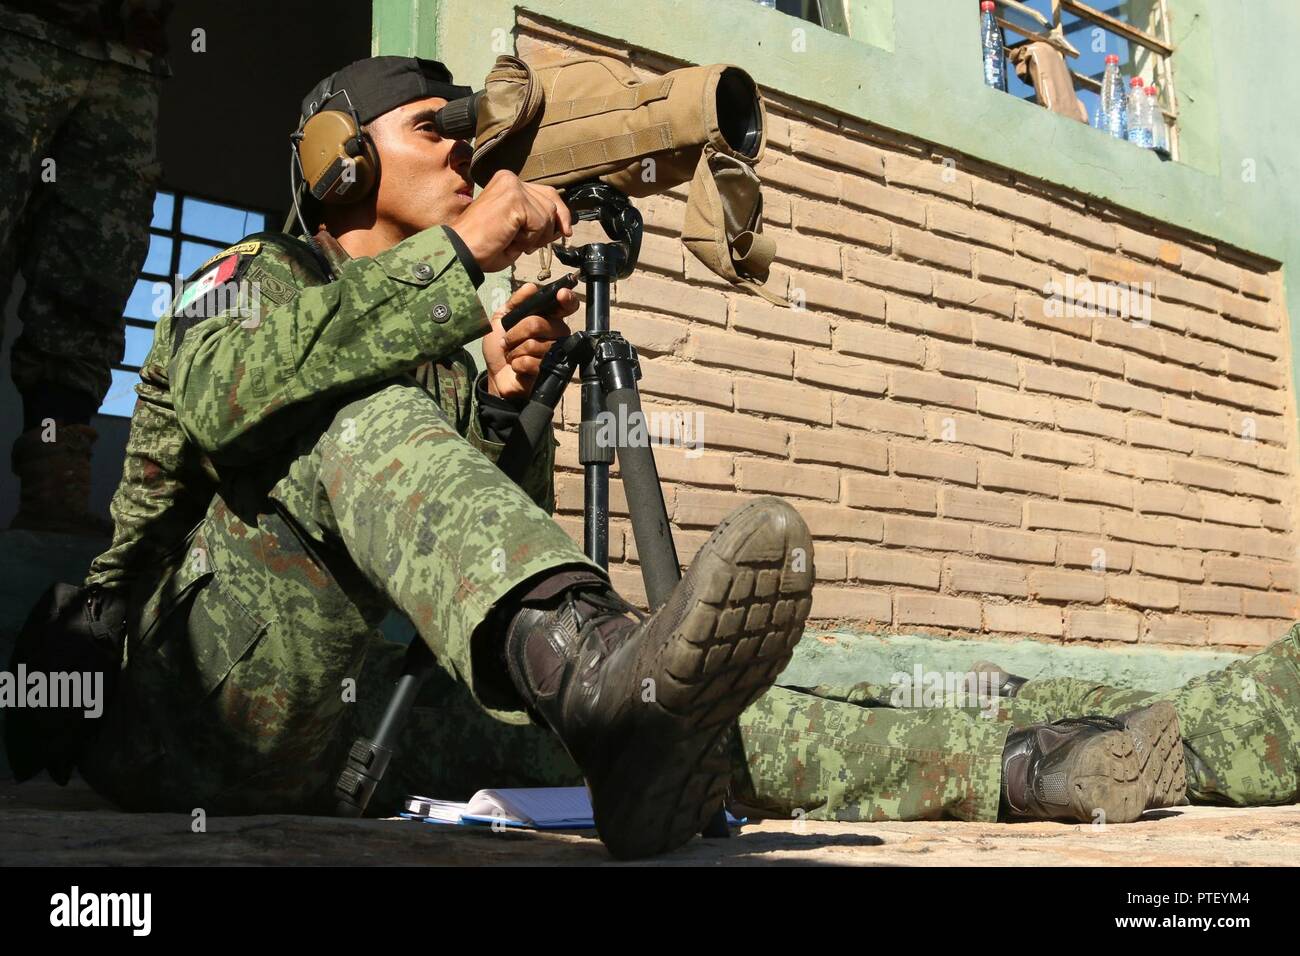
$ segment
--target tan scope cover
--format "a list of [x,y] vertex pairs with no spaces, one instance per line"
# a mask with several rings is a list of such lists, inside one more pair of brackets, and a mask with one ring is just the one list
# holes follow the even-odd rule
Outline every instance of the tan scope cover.
[[739,69],[725,64],[684,68],[644,81],[622,62],[607,57],[549,55],[528,61],[502,54],[487,77],[480,101],[471,176],[482,187],[502,168],[525,180],[561,188],[597,179],[635,198],[656,194],[690,181],[682,242],[710,271],[779,305],[786,302],[764,287],[775,252],[775,241],[762,234],[760,182],[753,168],[762,157],[766,143],[766,113],[759,97],[760,136],[755,156],[744,156],[729,145],[718,127],[717,86],[725,71]]

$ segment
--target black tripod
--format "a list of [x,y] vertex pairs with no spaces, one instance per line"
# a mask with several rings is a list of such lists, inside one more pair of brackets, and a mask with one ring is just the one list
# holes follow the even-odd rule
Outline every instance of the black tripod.
[[[642,217],[623,193],[599,181],[568,188],[565,199],[577,220],[600,222],[610,241],[554,250],[562,262],[580,271],[556,281],[503,317],[506,330],[524,317],[543,310],[561,286],[573,287],[580,276],[586,287],[586,328],[555,343],[546,354],[528,404],[522,409],[497,464],[513,480],[521,476],[543,441],[549,441],[555,409],[575,371],[581,371],[581,423],[579,429],[579,459],[584,469],[584,552],[594,562],[608,569],[609,468],[617,451],[649,605],[653,611],[665,602],[680,579],[680,568],[650,442],[607,441],[608,423],[626,424],[648,437],[636,382],[641,376],[635,348],[609,326],[610,283],[632,274],[641,245]],[[436,662],[426,644],[416,636],[409,648],[397,686],[373,738],[357,738],[335,788],[339,816],[361,816],[394,755],[396,743],[422,682]],[[703,830],[706,837],[730,836],[722,809]]]

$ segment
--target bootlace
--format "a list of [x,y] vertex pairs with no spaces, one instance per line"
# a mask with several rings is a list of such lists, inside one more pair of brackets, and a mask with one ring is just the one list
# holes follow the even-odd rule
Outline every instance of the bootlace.
[[1098,714],[1064,718],[1053,722],[1053,726],[1074,725],[1090,726],[1105,731],[1124,729],[1123,724],[1115,718]]
[[[584,613],[577,605],[579,600],[592,607],[609,611],[621,616],[630,612],[642,623],[651,616],[630,604],[611,589],[592,588],[588,589],[577,587],[565,591],[564,600],[575,621],[579,623],[578,644],[582,643],[591,629],[595,628],[601,623],[599,614]],[[607,651],[610,649],[610,638],[614,635],[601,632],[600,637],[602,648]]]

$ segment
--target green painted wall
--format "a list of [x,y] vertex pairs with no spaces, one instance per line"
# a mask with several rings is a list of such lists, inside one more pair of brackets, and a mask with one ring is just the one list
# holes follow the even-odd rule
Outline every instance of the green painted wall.
[[[1300,33],[1300,5],[1287,0],[1171,0],[1177,85],[1184,122],[1184,159],[1172,164],[980,84],[977,6],[974,0],[853,0],[851,28],[863,39],[843,37],[742,0],[638,0],[633,16],[628,5],[586,0],[375,0],[376,51],[435,53],[464,78],[484,75],[521,9],[692,62],[734,61],[745,66],[761,83],[844,112],[1077,190],[1280,260],[1296,252],[1297,234],[1287,228],[1300,203],[1284,186],[1299,169],[1300,134],[1288,108],[1288,92],[1300,88],[1300,68],[1288,47]],[[1242,161],[1257,162],[1257,181],[1242,182]],[[791,30],[804,29],[805,51],[792,51]],[[1268,74],[1252,75],[1250,64],[1267,63]]]
[[[1292,0],[1169,0],[1175,47],[1175,81],[1183,122],[1181,162],[1169,163],[1042,109],[981,85],[977,0],[851,0],[851,39],[742,0],[639,0],[634,4],[592,0],[375,0],[375,52],[418,52],[443,59],[463,82],[484,76],[498,52],[507,52],[516,10],[525,10],[690,62],[736,62],[750,71],[760,83],[837,110],[1081,192],[1283,262],[1287,279],[1300,259],[1300,128],[1292,101],[1300,85],[1300,61],[1292,49],[1300,34],[1300,5]],[[1288,313],[1300,316],[1300,290],[1287,281]],[[792,30],[803,30],[804,51],[792,50]],[[1292,322],[1293,354],[1300,347]]]
[[[513,51],[511,34],[518,10],[526,11],[693,63],[730,62],[744,66],[759,83],[806,100],[1098,198],[1282,262],[1288,279],[1300,263],[1300,129],[1292,100],[1300,85],[1300,60],[1291,49],[1300,35],[1300,4],[1285,0],[1170,0],[1176,84],[1183,127],[1180,163],[1168,162],[981,84],[977,0],[851,0],[849,37],[837,35],[743,0],[637,0],[636,4],[591,0],[375,0],[375,52],[418,53],[445,61],[461,82],[477,84],[499,53]],[[1091,674],[1166,686],[1184,676],[1185,667],[1205,669],[1224,659],[1223,655],[1147,652],[1126,657],[1108,652],[1094,662],[1086,649],[1058,651]],[[800,650],[807,676],[845,677],[846,660],[874,671],[890,668],[895,655],[875,648],[867,638],[848,653],[846,641]],[[1029,669],[1037,667],[1041,645],[954,641],[949,651],[919,637],[917,645],[899,643],[933,657],[986,649]],[[1300,317],[1298,283],[1286,282],[1288,313]],[[1292,352],[1300,353],[1299,322],[1292,322]],[[793,30],[802,30],[803,50],[793,49]]]

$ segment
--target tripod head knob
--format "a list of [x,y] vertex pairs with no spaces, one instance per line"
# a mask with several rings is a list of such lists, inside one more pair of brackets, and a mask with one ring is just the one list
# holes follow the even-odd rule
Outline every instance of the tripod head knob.
[[[568,187],[564,193],[566,202],[578,221],[599,221],[608,238],[623,246],[625,255],[615,278],[627,278],[635,268],[642,240],[643,220],[639,212],[623,192],[607,184],[595,180]],[[571,266],[579,265],[583,258],[582,250],[556,247],[555,251],[560,260]]]

